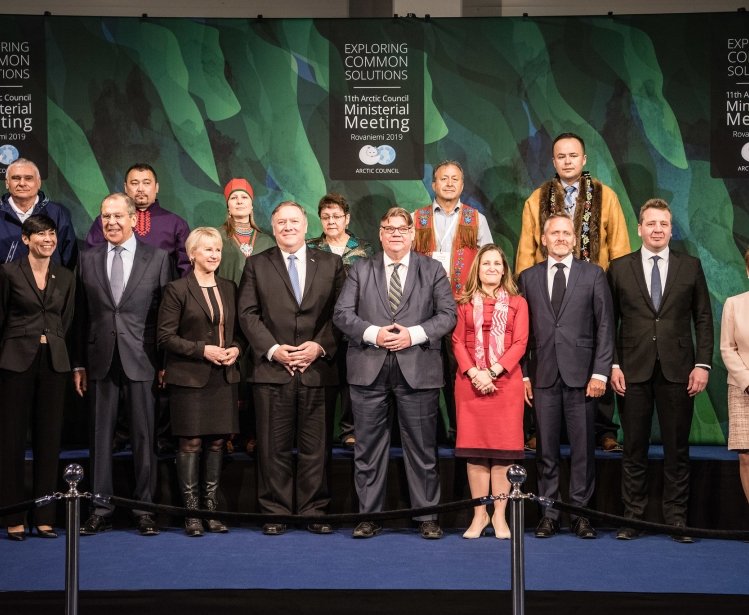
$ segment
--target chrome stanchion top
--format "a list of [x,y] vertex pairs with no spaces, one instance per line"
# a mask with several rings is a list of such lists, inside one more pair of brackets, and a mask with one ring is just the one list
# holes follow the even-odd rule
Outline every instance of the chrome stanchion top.
[[84,471],[81,465],[76,463],[73,463],[66,466],[63,476],[69,487],[69,492],[63,495],[66,497],[77,497],[85,494],[78,493],[77,487],[79,482],[83,479]]

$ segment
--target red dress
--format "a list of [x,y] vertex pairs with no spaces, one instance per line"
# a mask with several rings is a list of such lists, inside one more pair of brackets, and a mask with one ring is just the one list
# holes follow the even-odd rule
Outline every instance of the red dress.
[[[524,297],[510,295],[504,343],[506,349],[498,361],[505,370],[494,383],[496,388],[494,393],[483,395],[474,388],[465,372],[476,365],[474,352],[475,336],[473,305],[468,303],[458,305],[457,324],[452,336],[453,347],[458,366],[455,388],[455,394],[457,425],[456,456],[502,459],[516,459],[524,457],[524,434],[523,430],[524,392],[520,361],[525,353],[529,331],[528,307]],[[483,302],[484,307],[483,338],[487,360],[491,324],[495,301],[486,297]]]

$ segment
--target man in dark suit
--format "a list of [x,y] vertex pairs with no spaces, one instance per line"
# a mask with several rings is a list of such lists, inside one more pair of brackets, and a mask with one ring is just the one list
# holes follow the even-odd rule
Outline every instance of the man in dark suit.
[[[612,261],[608,274],[618,328],[611,385],[620,397],[620,412],[624,437],[622,473],[622,495],[625,517],[635,519],[644,518],[648,498],[647,465],[653,411],[656,406],[664,451],[663,515],[666,523],[677,526],[686,526],[689,491],[689,439],[693,410],[693,398],[707,387],[713,349],[714,335],[709,293],[700,261],[693,257],[671,251],[669,245],[672,233],[671,212],[666,201],[652,198],[641,207],[639,218],[638,233],[642,240],[642,249]],[[616,537],[623,540],[635,539],[640,533],[632,528],[624,527],[618,530]],[[684,543],[694,542],[689,536],[673,536],[674,540]],[[696,340],[696,348],[692,334],[693,327]]]
[[[566,422],[571,452],[569,503],[585,507],[593,493],[595,482],[595,430],[594,423],[596,399],[604,394],[613,356],[613,319],[611,299],[604,272],[599,266],[574,258],[575,234],[572,220],[565,214],[551,214],[545,222],[541,240],[548,253],[548,259],[523,271],[519,279],[519,288],[529,304],[531,329],[528,354],[524,372],[526,376],[526,401],[535,405],[538,443],[537,456],[539,495],[551,498],[559,497],[559,450],[562,419]],[[559,531],[559,511],[548,508],[538,525],[535,534],[539,538],[551,537]],[[578,537],[587,539],[596,538],[597,534],[585,517],[573,517],[572,529]]]
[[[441,352],[442,338],[455,328],[456,309],[446,272],[438,261],[411,251],[414,235],[412,219],[406,210],[394,206],[381,218],[379,237],[384,250],[370,259],[362,259],[352,265],[335,309],[334,323],[349,339],[347,365],[356,433],[355,456],[355,480],[360,512],[370,513],[382,510],[385,496],[390,432],[388,412],[390,395],[396,400],[411,506],[418,507],[437,505],[440,498],[440,489],[436,443],[439,390],[444,384]],[[434,515],[419,516],[421,537],[431,539],[441,538],[442,532]],[[369,538],[380,532],[382,527],[370,521],[364,521],[353,530],[354,538]]]
[[[253,358],[251,376],[257,421],[258,499],[262,513],[292,514],[295,501],[298,514],[317,516],[323,514],[330,501],[327,478],[327,471],[335,389],[338,382],[337,368],[334,358],[340,336],[332,324],[333,307],[344,280],[342,258],[332,253],[307,249],[305,242],[307,227],[306,211],[297,203],[286,201],[277,206],[271,216],[274,237],[278,245],[247,259],[238,294],[238,310],[240,325],[251,347]],[[285,533],[285,524],[269,523],[262,528],[266,536]],[[313,533],[328,534],[333,530],[328,523],[309,523],[307,529]],[[296,482],[294,479],[292,450],[296,444],[298,450]]]
[[[156,484],[157,469],[154,451],[154,384],[159,366],[156,350],[157,312],[164,287],[170,280],[170,260],[166,252],[137,241],[133,233],[137,218],[135,204],[126,194],[116,193],[104,198],[101,207],[102,228],[106,243],[82,253],[79,261],[77,298],[75,319],[74,384],[79,396],[88,391],[93,420],[93,492],[104,495],[113,495],[112,466],[112,441],[120,398],[123,393],[130,417],[135,475],[135,499],[151,503]],[[111,528],[112,507],[98,502],[80,530],[83,535],[95,534]],[[159,533],[154,520],[146,511],[134,510],[141,535],[153,535]]]

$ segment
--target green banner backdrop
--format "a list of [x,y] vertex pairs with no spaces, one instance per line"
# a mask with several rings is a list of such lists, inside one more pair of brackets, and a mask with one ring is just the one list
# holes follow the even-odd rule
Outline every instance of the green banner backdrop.
[[[739,77],[746,65],[742,51],[749,21],[745,13],[583,18],[545,18],[329,20],[220,20],[40,17],[3,17],[2,33],[39,27],[45,34],[49,172],[44,191],[71,208],[79,238],[85,235],[104,195],[122,187],[124,170],[135,161],[148,161],[158,170],[162,205],[184,216],[192,226],[221,224],[225,213],[221,186],[231,177],[244,176],[255,186],[257,221],[267,230],[270,210],[283,199],[294,199],[310,210],[310,233],[320,233],[315,204],[330,189],[346,194],[352,204],[352,230],[375,242],[378,217],[394,202],[411,209],[430,202],[431,165],[444,158],[461,160],[467,173],[464,200],[486,213],[496,242],[514,257],[523,202],[529,193],[552,174],[550,150],[552,137],[565,130],[580,133],[587,142],[588,171],[617,191],[625,211],[634,248],[639,247],[635,212],[648,197],[664,197],[674,208],[674,247],[702,258],[712,297],[717,332],[724,298],[748,288],[741,254],[749,242],[747,174],[729,159],[733,173],[717,170],[711,175],[711,135],[726,154],[732,139],[744,139],[740,80],[710,82],[715,74]],[[348,32],[366,32],[366,43],[409,41],[398,70],[423,62],[423,100],[410,113],[423,114],[423,177],[413,180],[368,177],[357,180],[331,180],[331,139],[330,97],[347,65],[343,45]],[[724,443],[727,428],[725,370],[721,365],[717,339],[708,393],[699,395],[691,439],[697,443]],[[734,114],[726,114],[724,88],[735,87]]]

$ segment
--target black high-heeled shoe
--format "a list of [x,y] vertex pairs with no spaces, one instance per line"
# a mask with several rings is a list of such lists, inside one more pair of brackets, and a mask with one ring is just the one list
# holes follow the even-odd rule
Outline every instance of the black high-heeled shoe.
[[49,530],[41,529],[38,525],[35,529],[37,534],[40,538],[53,539],[58,538],[58,534],[53,529]]
[[25,541],[25,530],[17,531],[10,531],[8,528],[7,533],[7,539],[14,541]]

